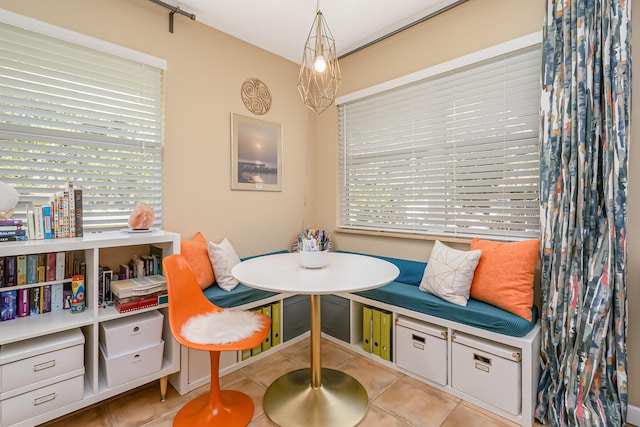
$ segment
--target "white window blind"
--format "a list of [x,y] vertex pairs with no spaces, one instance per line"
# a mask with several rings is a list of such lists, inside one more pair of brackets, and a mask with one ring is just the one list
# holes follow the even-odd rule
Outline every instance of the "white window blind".
[[338,105],[340,149],[339,227],[346,228],[463,237],[481,236],[509,240],[539,236],[539,145],[538,140],[540,48],[536,45],[442,73],[408,84]]
[[43,203],[70,182],[83,191],[84,232],[108,230],[125,226],[136,202],[145,202],[154,209],[157,226],[162,222],[162,143],[163,69],[0,22],[0,180],[14,186],[21,196],[15,217],[23,217],[27,203]]

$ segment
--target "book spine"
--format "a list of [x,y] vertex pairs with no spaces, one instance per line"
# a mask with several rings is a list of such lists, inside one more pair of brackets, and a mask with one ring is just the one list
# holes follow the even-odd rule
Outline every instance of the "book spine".
[[5,274],[5,259],[4,257],[0,257],[0,288],[5,287],[6,283]]
[[62,229],[63,229],[62,237],[70,237],[70,220],[69,199],[69,195],[68,191],[64,191],[62,200],[63,212],[63,225]]
[[0,226],[8,226],[23,225],[23,221],[20,219],[0,219]]
[[22,225],[0,225],[0,232],[7,232],[18,231],[22,231],[26,230],[26,227]]
[[0,236],[0,242],[19,241],[27,241],[29,237],[25,236]]
[[40,299],[41,287],[33,287],[29,289],[29,305],[30,315],[40,315]]
[[27,284],[27,259],[26,255],[17,255],[17,275],[16,284],[19,286]]
[[52,284],[51,291],[51,311],[58,311],[63,309],[64,291],[64,286],[62,283]]
[[108,303],[110,303],[113,301],[111,288],[111,284],[113,276],[113,271],[109,269],[105,269],[103,273],[104,291],[104,301]]
[[105,301],[104,274],[103,276],[104,267],[99,265],[98,270],[98,304],[100,305],[104,303]]
[[15,319],[16,315],[16,298],[17,292],[15,290],[0,292],[0,321],[3,321]]
[[16,286],[17,282],[17,261],[16,256],[5,256],[5,286],[7,287]]
[[42,286],[41,297],[41,313],[46,313],[51,312],[52,285],[44,285],[46,286]]
[[70,233],[69,236],[73,238],[76,237],[75,214],[75,202],[74,185],[72,182],[68,182],[68,187],[67,191],[68,195],[68,206],[69,210],[68,214],[69,222],[69,229]]
[[28,238],[32,240],[36,238],[35,235],[35,219],[32,205],[27,204],[26,209],[27,209],[26,214],[27,232]]
[[27,257],[27,284],[32,284],[37,283],[37,254],[28,254]]
[[42,253],[37,255],[37,262],[36,279],[36,283],[41,283],[46,281],[46,272],[47,254]]
[[56,255],[56,269],[55,280],[63,280],[65,277],[65,271],[66,253],[64,252],[57,252]]
[[44,207],[40,205],[33,205],[34,221],[34,229],[35,239],[44,239]]
[[83,237],[83,194],[81,189],[74,189],[75,221],[75,233],[76,237]]
[[56,257],[57,259],[56,253],[47,253],[46,275],[46,281],[55,281],[56,279]]
[[52,221],[52,217],[51,206],[47,205],[42,206],[42,212],[43,234],[43,239],[49,239],[53,238]]
[[17,294],[17,317],[24,317],[29,316],[30,312],[29,307],[29,289],[18,289]]

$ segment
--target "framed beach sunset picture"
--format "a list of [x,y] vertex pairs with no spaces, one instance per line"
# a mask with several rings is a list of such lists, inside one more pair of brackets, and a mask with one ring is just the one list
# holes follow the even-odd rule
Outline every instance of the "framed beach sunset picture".
[[232,113],[231,118],[231,189],[236,190],[282,191],[282,125]]

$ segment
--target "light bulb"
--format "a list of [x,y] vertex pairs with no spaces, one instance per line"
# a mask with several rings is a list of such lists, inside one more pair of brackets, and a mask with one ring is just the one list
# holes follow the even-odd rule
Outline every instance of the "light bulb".
[[327,67],[327,65],[325,59],[322,54],[318,54],[314,63],[314,67],[315,71],[321,73],[325,71]]

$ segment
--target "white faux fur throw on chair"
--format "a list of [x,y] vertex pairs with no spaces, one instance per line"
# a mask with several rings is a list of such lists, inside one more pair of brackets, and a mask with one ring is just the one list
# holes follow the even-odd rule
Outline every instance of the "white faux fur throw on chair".
[[189,319],[181,328],[181,335],[188,340],[194,343],[201,344],[224,344],[245,339],[251,336],[263,326],[262,319],[255,313],[247,311],[223,310],[218,312],[195,316]]

